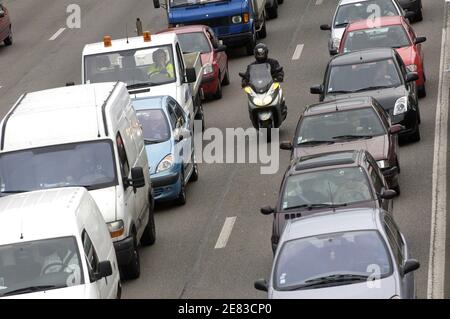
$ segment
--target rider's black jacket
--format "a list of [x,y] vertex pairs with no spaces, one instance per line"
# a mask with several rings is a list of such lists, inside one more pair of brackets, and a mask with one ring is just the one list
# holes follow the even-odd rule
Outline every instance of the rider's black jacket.
[[274,59],[268,58],[265,62],[261,62],[257,61],[254,62],[248,66],[245,74],[245,78],[242,81],[242,86],[244,87],[248,85],[248,80],[250,76],[249,71],[249,66],[252,65],[266,63],[270,64],[271,68],[271,72],[273,79],[280,82],[283,81],[284,77],[284,71],[282,70],[280,65],[278,61]]

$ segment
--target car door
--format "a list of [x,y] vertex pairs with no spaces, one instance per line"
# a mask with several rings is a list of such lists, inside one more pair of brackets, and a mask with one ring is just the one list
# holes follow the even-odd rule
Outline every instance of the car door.
[[169,102],[170,107],[172,108],[174,112],[176,117],[175,132],[175,136],[180,135],[180,133],[183,137],[182,140],[178,142],[177,149],[179,153],[180,159],[182,159],[184,167],[184,170],[186,174],[189,172],[189,166],[191,162],[192,153],[191,142],[191,131],[189,123],[182,109],[179,105],[174,99]]
[[95,275],[98,271],[99,258],[95,247],[86,229],[82,231],[82,241],[84,253],[85,258],[88,270],[90,282],[94,285],[100,298],[103,299],[108,296],[108,291],[110,290],[108,286],[108,282],[107,278],[103,278],[96,281]]
[[378,197],[378,201],[381,208],[386,211],[392,213],[393,209],[393,200],[384,199],[380,198],[379,194],[383,193],[384,190],[388,189],[387,183],[384,178],[379,169],[378,165],[374,159],[368,153],[366,156],[368,172],[370,178],[373,185],[375,189],[376,195]]

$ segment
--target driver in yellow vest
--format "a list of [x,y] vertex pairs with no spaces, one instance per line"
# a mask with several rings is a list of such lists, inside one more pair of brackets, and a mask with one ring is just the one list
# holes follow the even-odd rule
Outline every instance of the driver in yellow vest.
[[157,49],[153,54],[153,64],[151,64],[148,70],[148,76],[150,77],[153,75],[157,74],[161,74],[165,75],[170,78],[174,78],[174,67],[172,63],[171,62],[167,62],[166,52],[162,49]]

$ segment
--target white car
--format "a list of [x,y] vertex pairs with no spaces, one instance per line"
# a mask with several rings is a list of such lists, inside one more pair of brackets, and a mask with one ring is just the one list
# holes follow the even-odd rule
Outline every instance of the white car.
[[11,195],[0,198],[0,223],[3,227],[0,233],[0,297],[36,299],[51,298],[75,299],[96,298],[119,298],[121,294],[121,283],[115,251],[107,227],[95,202],[85,188],[62,188]]
[[340,44],[345,28],[350,22],[360,20],[370,19],[382,16],[404,16],[407,18],[411,16],[411,14],[404,11],[396,0],[340,0],[333,17],[332,24],[330,25],[321,25],[320,30],[331,30],[328,46],[330,55],[334,55],[338,53]]

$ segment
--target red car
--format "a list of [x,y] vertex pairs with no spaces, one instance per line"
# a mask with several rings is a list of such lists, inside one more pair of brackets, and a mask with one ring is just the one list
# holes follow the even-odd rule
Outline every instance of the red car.
[[201,25],[195,25],[193,26],[187,26],[172,28],[159,32],[162,33],[172,32],[176,33],[181,44],[181,48],[184,53],[195,52],[201,52],[201,57],[204,68],[202,87],[205,96],[209,98],[220,99],[222,96],[222,86],[230,84],[230,80],[228,66],[228,58],[225,51],[226,47],[219,41],[210,27]]
[[402,58],[404,63],[409,71],[418,73],[419,78],[416,82],[418,90],[418,95],[422,97],[426,96],[425,82],[426,78],[424,68],[424,57],[421,43],[426,41],[426,37],[416,37],[415,33],[411,26],[403,17],[397,16],[390,16],[388,17],[383,17],[373,20],[362,20],[351,23],[347,26],[342,38],[340,46],[340,53],[344,53],[352,51],[372,48],[387,47],[391,47],[395,49]]
[[13,41],[12,34],[12,28],[8,11],[4,5],[0,3],[0,43],[3,42],[7,46],[12,45]]

